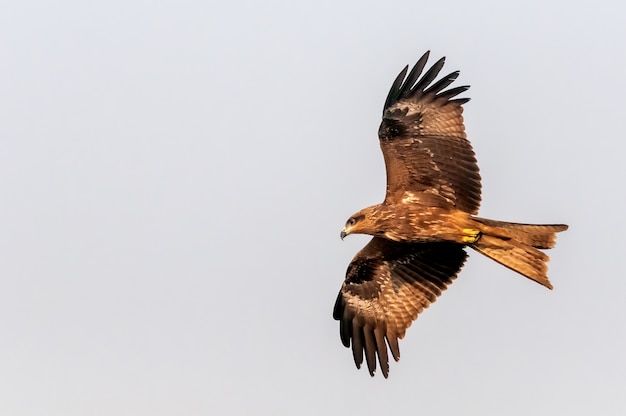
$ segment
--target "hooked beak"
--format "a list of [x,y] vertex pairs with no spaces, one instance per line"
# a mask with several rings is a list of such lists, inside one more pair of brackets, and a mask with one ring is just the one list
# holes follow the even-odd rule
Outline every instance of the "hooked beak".
[[347,233],[346,232],[342,230],[340,234],[340,238],[343,240],[347,235]]

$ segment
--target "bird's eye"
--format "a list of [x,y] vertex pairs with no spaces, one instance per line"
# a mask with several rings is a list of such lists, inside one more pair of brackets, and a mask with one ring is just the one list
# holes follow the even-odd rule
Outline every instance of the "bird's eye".
[[347,222],[347,223],[349,226],[353,226],[356,222],[356,219],[353,217],[351,217]]
[[396,137],[400,135],[401,134],[401,130],[397,127],[390,127],[388,131],[389,131],[389,135],[392,137]]

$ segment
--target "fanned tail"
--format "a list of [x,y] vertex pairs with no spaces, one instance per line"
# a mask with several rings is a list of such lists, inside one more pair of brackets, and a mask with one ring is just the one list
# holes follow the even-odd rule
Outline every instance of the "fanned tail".
[[543,225],[523,224],[498,221],[474,217],[473,219],[480,224],[479,228],[481,233],[480,238],[470,246],[477,251],[501,264],[550,289],[554,288],[547,277],[547,264],[549,257],[538,249],[548,249],[554,247],[556,238],[556,233],[567,230],[568,226],[563,224]]

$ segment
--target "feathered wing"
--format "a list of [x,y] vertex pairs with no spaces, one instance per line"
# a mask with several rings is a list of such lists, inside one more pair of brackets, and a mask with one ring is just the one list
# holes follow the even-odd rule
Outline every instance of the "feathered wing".
[[347,274],[335,304],[333,314],[334,319],[340,321],[340,334],[342,342],[346,347],[352,346],[354,361],[359,369],[364,356],[371,376],[375,373],[377,356],[383,376],[388,377],[389,365],[387,345],[396,362],[400,356],[398,340],[403,338],[406,330],[423,310],[436,300],[458,274],[467,256],[462,245],[451,243],[400,243],[375,237],[354,257],[348,268]]
[[407,76],[408,66],[398,75],[388,95],[383,112],[383,118],[379,131],[380,144],[385,160],[387,175],[387,192],[386,203],[396,203],[409,193],[418,199],[420,194],[440,197],[443,203],[475,215],[479,209],[481,188],[479,171],[473,149],[466,137],[462,114],[462,104],[468,102],[469,98],[453,98],[470,87],[462,86],[445,90],[459,75],[458,71],[450,73],[433,83],[444,64],[444,58],[440,59],[420,78],[429,56],[427,51]]

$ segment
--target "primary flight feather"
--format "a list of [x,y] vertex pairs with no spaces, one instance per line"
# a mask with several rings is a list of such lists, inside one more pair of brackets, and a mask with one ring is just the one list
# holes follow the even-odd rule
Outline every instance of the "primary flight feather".
[[429,56],[427,51],[410,71],[405,67],[394,81],[384,105],[383,116],[378,135],[386,166],[387,180],[386,196],[383,203],[365,208],[349,218],[341,233],[341,239],[350,234],[368,234],[374,237],[352,260],[334,307],[333,316],[340,324],[340,337],[345,347],[351,347],[355,363],[359,369],[364,359],[372,376],[378,363],[384,376],[389,372],[389,350],[396,361],[400,358],[398,341],[423,309],[429,306],[457,276],[467,257],[464,247],[468,246],[507,267],[551,289],[551,285],[546,275],[548,256],[540,250],[554,247],[556,233],[568,229],[567,224],[538,225],[503,222],[476,217],[481,199],[481,183],[476,158],[463,126],[462,107],[469,99],[456,97],[467,90],[468,85],[446,89],[460,75],[457,70],[435,81],[444,64],[443,57],[422,75]]

